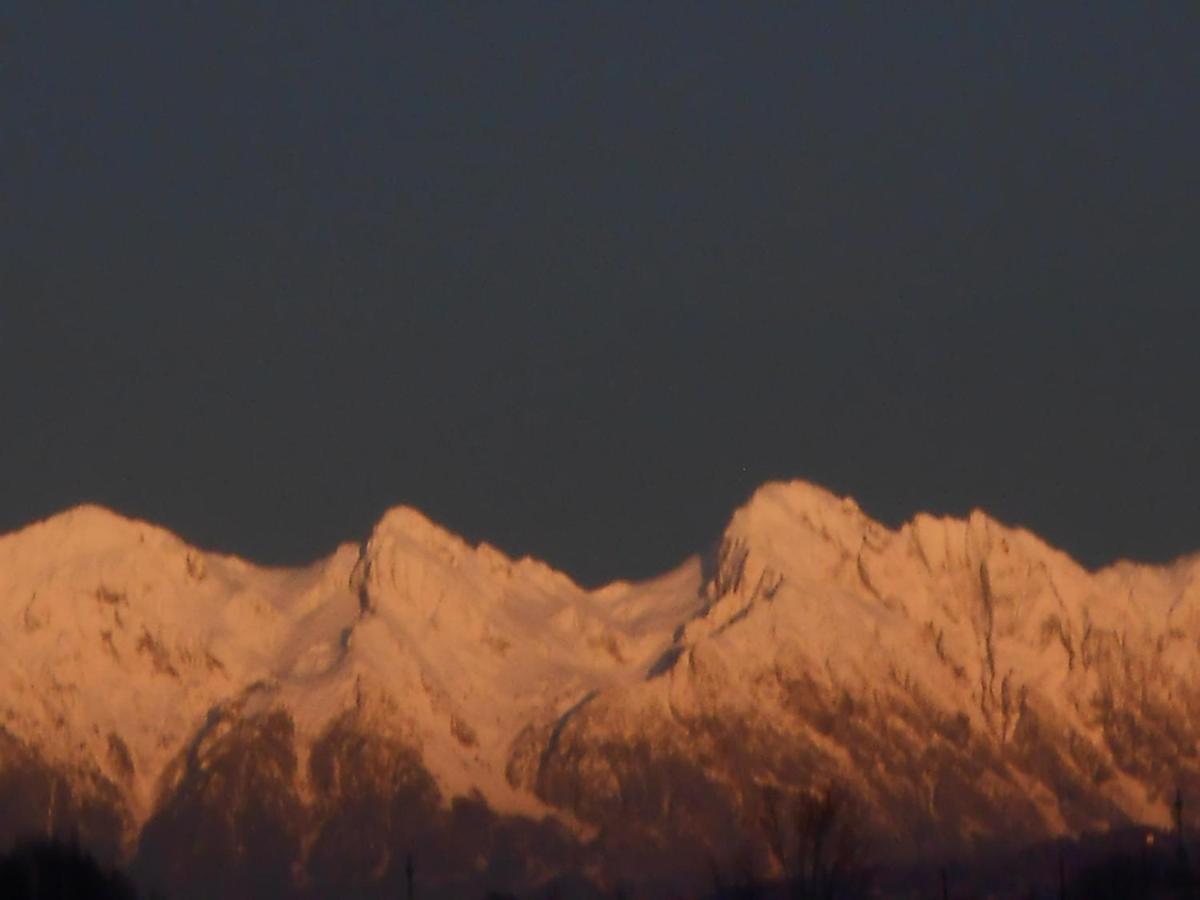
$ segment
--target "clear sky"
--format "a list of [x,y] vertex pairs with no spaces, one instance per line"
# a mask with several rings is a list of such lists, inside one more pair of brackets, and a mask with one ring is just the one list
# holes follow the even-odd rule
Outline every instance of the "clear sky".
[[5,3],[0,29],[0,530],[89,499],[160,522],[199,543],[269,562],[306,561],[366,532],[386,506],[410,502],[460,534],[544,558],[588,583],[653,574],[706,545],[755,484],[799,476],[854,495],[869,513],[895,524],[920,509],[961,514],[976,505],[1040,533],[1092,565],[1123,555],[1158,560],[1200,548],[1200,177],[1200,10],[1195,3],[857,4],[356,4],[139,3]]

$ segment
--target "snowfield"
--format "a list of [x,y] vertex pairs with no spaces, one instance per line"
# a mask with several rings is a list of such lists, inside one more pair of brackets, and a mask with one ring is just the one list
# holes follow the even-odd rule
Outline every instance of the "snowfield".
[[[0,539],[0,767],[40,763],[74,800],[32,800],[20,824],[54,831],[94,801],[113,808],[122,854],[132,858],[145,827],[181,796],[216,790],[207,775],[245,724],[283,712],[286,752],[275,781],[307,819],[292,834],[299,867],[320,845],[331,771],[346,784],[348,754],[330,771],[324,761],[330,734],[364,734],[410,753],[445,811],[466,797],[499,815],[555,824],[574,840],[616,855],[637,835],[663,843],[724,818],[753,838],[766,799],[836,784],[854,795],[882,853],[962,846],[1010,835],[1049,836],[1136,822],[1168,825],[1175,788],[1200,788],[1200,556],[1157,567],[1124,562],[1091,573],[1032,534],[975,512],[964,520],[919,515],[895,531],[869,519],[854,502],[804,482],[766,484],[734,513],[717,547],[652,580],[585,590],[540,561],[511,559],[485,543],[473,547],[406,506],[387,512],[364,545],[347,544],[307,568],[275,569],[195,549],[161,528],[92,506],[78,507]],[[786,865],[759,848],[766,871]]]

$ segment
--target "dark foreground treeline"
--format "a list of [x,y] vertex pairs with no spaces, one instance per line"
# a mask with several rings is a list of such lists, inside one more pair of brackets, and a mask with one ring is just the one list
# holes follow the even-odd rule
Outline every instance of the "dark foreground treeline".
[[106,900],[137,900],[139,895],[131,881],[121,872],[103,866],[90,854],[74,842],[39,839],[20,842],[0,858],[0,898],[7,900]]
[[935,865],[878,867],[874,872],[871,896],[965,900],[1165,900],[1200,900],[1200,846],[1191,846],[1179,833],[1136,826],[1069,839],[1047,841],[1005,851],[992,850],[970,858]]
[[[707,900],[852,900],[871,897],[929,898],[933,900],[1041,900],[1200,900],[1200,873],[1184,843],[1169,833],[1131,829],[1106,835],[1042,845],[993,859],[908,870],[872,868],[865,865],[817,867],[782,880],[760,880],[745,872],[740,876],[713,871],[711,888],[700,896]],[[126,874],[101,864],[74,841],[36,839],[20,842],[0,857],[0,897],[4,900],[163,900],[159,894],[142,895]],[[685,895],[628,885],[609,892],[589,891],[582,895],[570,890],[537,894],[562,900],[577,896],[646,897],[681,897]],[[412,865],[409,879],[396,900],[438,897],[437,891],[421,891]],[[485,900],[505,900],[516,895],[498,892],[484,894]],[[277,895],[265,892],[263,900]]]

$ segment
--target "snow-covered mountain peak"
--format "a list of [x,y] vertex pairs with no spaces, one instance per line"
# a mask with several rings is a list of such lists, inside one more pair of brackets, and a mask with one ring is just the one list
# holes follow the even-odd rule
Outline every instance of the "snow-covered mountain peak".
[[160,548],[181,546],[182,542],[174,535],[159,526],[122,515],[104,506],[88,503],[70,508],[8,534],[0,535],[0,551],[20,545],[20,553],[25,556],[64,558],[92,553],[112,551],[140,545]]
[[[759,488],[746,503],[734,513],[722,537],[725,558],[747,556],[747,565],[765,566],[804,579],[839,579],[847,573],[847,560],[860,570],[871,560],[887,557],[893,570],[899,566],[912,568],[912,577],[927,578],[932,572],[956,570],[978,574],[980,565],[990,560],[993,565],[1028,569],[1047,566],[1064,571],[1078,571],[1082,568],[1064,553],[1053,548],[1027,530],[1002,523],[979,508],[960,518],[919,513],[895,530],[867,516],[852,497],[843,497],[804,481],[769,483]],[[862,578],[861,571],[851,571],[852,580]]]
[[374,583],[377,589],[386,585],[393,594],[397,588],[402,594],[445,597],[449,594],[471,594],[478,599],[508,590],[511,582],[520,582],[528,588],[567,594],[577,594],[582,590],[566,575],[540,561],[527,557],[515,560],[485,541],[474,545],[437,524],[412,506],[398,506],[387,511],[374,529],[364,549],[356,579],[363,584]]
[[403,544],[415,549],[459,555],[468,551],[469,547],[463,539],[434,522],[420,510],[408,505],[400,505],[387,510],[373,529],[370,539],[371,544],[380,545],[386,543]]
[[283,786],[323,815],[330,752],[343,753],[346,771],[358,771],[361,741],[393,742],[446,803],[481,796],[494,811],[539,819],[551,811],[576,834],[623,827],[630,810],[607,806],[614,795],[636,805],[649,771],[668,794],[646,799],[646,825],[670,834],[705,812],[686,807],[692,797],[737,796],[722,819],[751,809],[762,786],[836,781],[855,791],[879,826],[899,834],[912,825],[950,839],[987,828],[999,809],[1036,833],[1055,834],[1122,820],[1167,821],[1167,802],[1199,733],[1200,556],[1159,567],[1124,562],[1092,573],[1033,534],[976,511],[959,518],[920,514],[895,529],[873,520],[851,499],[799,481],[763,485],[731,516],[714,559],[694,558],[658,578],[586,591],[552,566],[461,539],[409,506],[387,511],[364,544],[344,544],[325,559],[294,569],[268,568],[191,547],[167,530],[86,505],[0,538],[0,752],[7,734],[60,770],[106,779],[132,835],[172,793],[183,798],[205,771],[195,758],[223,741],[246,740],[267,722],[296,754],[297,775]]
[[732,515],[725,537],[766,552],[769,548],[787,547],[790,554],[804,544],[827,544],[854,553],[867,536],[887,530],[883,526],[868,517],[852,497],[842,497],[813,484],[799,480],[787,482],[774,482],[763,485]]
[[818,485],[802,480],[767,482],[757,488],[746,503],[734,513],[734,518],[755,521],[760,527],[769,528],[785,521],[806,521],[812,524],[858,518],[865,518],[855,500],[848,496],[840,496]]
[[756,490],[749,500],[733,514],[718,546],[710,592],[717,597],[739,587],[742,592],[761,590],[760,579],[773,580],[786,571],[792,580],[816,580],[835,577],[847,559],[856,557],[864,546],[881,546],[892,535],[884,526],[866,516],[853,498],[840,496],[805,481],[767,483]]
[[[58,610],[63,616],[78,597],[123,597],[158,619],[182,612],[209,571],[209,558],[163,528],[123,516],[97,505],[78,506],[0,538],[0,611],[8,604],[27,611],[32,618]],[[212,582],[207,593],[222,594],[229,585]],[[238,561],[229,560],[229,567],[238,568]]]

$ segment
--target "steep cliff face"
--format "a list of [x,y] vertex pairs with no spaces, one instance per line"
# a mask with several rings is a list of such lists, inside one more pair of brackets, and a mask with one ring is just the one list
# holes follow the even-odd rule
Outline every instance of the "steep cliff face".
[[921,517],[893,532],[866,518],[855,505],[807,485],[768,485],[732,517],[703,590],[705,608],[686,624],[652,676],[636,686],[598,696],[555,729],[531,736],[515,778],[541,797],[603,827],[631,820],[690,845],[708,839],[715,855],[729,833],[719,823],[740,822],[750,840],[769,840],[761,826],[781,799],[793,805],[814,789],[839,788],[856,799],[862,838],[878,857],[908,857],[1139,822],[1168,825],[1174,790],[1197,788],[1197,562],[1189,559],[1161,569],[1123,564],[1092,575],[1033,536],[975,513],[967,521]]
[[409,876],[448,895],[565,884],[708,883],[713,871],[748,866],[765,875],[788,870],[793,811],[829,790],[854,809],[855,840],[875,858],[935,854],[1137,822],[1166,825],[1175,789],[1200,789],[1200,558],[1155,568],[1126,563],[1090,573],[1034,536],[974,513],[964,521],[923,516],[893,531],[867,518],[853,502],[798,482],[763,486],[732,518],[713,553],[650,582],[586,591],[538,561],[510,559],[487,545],[470,546],[406,507],[388,512],[369,539],[300,570],[273,570],[196,550],[156,527],[84,506],[0,539],[0,839],[31,831],[74,832],[108,856],[132,859],[141,878],[178,896],[396,894]]

